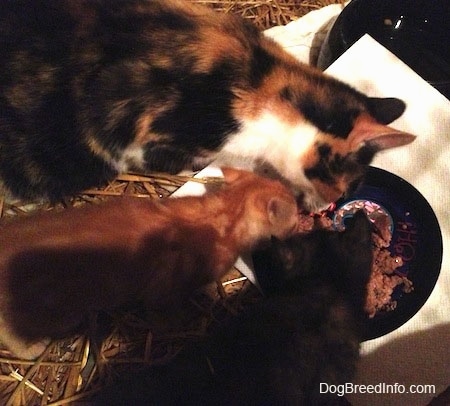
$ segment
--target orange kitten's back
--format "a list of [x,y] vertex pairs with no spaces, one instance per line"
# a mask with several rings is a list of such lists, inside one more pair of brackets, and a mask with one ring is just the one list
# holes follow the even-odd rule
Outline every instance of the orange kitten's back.
[[48,212],[15,221],[3,226],[0,236],[0,340],[17,355],[26,358],[34,358],[41,353],[49,339],[59,338],[80,330],[91,314],[101,310],[113,309],[129,302],[141,301],[148,307],[174,306],[198,287],[219,278],[229,270],[239,255],[274,235],[280,238],[286,237],[294,231],[297,223],[297,207],[293,195],[279,182],[261,178],[251,173],[224,168],[224,185],[204,196],[152,201],[129,198],[117,199],[100,205],[68,210],[58,213]]

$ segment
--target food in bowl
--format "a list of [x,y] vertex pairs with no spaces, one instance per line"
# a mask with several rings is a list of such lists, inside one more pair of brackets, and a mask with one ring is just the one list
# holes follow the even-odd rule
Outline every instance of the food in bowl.
[[395,309],[397,305],[397,301],[392,298],[393,292],[400,285],[403,292],[408,293],[413,290],[413,284],[407,277],[396,273],[396,270],[403,265],[403,259],[399,256],[393,256],[389,250],[392,234],[387,222],[375,223],[375,228],[372,234],[373,248],[373,254],[372,273],[367,288],[367,296],[365,306],[365,310],[370,318],[374,317],[379,311],[390,311]]
[[299,213],[299,225],[298,232],[305,233],[315,229],[335,229],[342,232],[345,228],[345,221],[357,211],[363,209],[368,217],[374,225],[374,230],[372,234],[373,254],[372,273],[367,288],[367,296],[365,306],[365,310],[369,318],[373,318],[377,313],[395,310],[398,301],[392,297],[398,286],[404,294],[413,291],[413,282],[399,272],[403,264],[402,257],[393,255],[389,249],[391,243],[393,228],[393,221],[387,210],[382,206],[375,202],[363,199],[348,202],[336,210],[332,208],[319,215],[309,215],[305,213]]

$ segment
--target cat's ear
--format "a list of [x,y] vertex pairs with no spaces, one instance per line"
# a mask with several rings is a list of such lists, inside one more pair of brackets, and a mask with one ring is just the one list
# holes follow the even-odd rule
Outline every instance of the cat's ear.
[[372,97],[368,99],[368,105],[369,111],[374,118],[380,123],[384,124],[388,124],[398,118],[402,115],[406,108],[406,104],[401,100],[397,98],[378,98]]
[[371,116],[369,114],[363,113],[355,120],[353,128],[347,138],[350,144],[350,150],[355,151],[365,145],[368,145],[374,148],[378,151],[406,145],[414,141],[416,136],[412,134],[398,130],[378,122]]
[[244,171],[235,168],[227,167],[221,167],[221,170],[223,174],[224,180],[227,183],[232,183],[243,177],[245,173]]
[[269,221],[273,228],[272,234],[276,237],[281,238],[285,238],[289,232],[293,232],[296,225],[298,216],[297,213],[297,206],[294,200],[287,200],[277,196],[270,198],[267,204],[267,212]]

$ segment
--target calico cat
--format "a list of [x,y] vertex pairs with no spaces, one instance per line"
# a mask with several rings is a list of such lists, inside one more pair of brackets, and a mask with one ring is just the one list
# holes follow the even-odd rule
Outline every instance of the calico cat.
[[132,377],[119,380],[92,401],[92,405],[107,406],[129,404],[136,405],[310,405],[340,404],[333,395],[322,393],[320,384],[337,385],[351,382],[359,354],[359,347],[363,334],[362,321],[365,316],[363,309],[372,260],[371,237],[371,224],[361,210],[354,217],[344,232],[320,230],[292,237],[284,242],[275,240],[268,253],[270,271],[278,278],[273,288],[267,292],[267,296],[222,324],[203,341],[188,347],[170,363],[133,373]]
[[178,172],[183,169],[198,169],[216,159],[219,164],[240,167],[283,179],[300,197],[305,208],[314,210],[336,199],[357,181],[377,151],[410,143],[416,137],[385,126],[403,113],[406,105],[396,98],[370,98],[313,68],[301,63],[238,16],[221,13],[182,0],[16,0],[3,2],[0,12],[0,178],[6,190],[21,198],[48,198],[55,200],[107,182],[120,173],[131,170]]
[[16,220],[2,226],[0,230],[0,340],[16,355],[23,358],[36,358],[44,349],[49,339],[66,337],[75,332],[96,312],[113,308],[136,301],[142,301],[147,309],[166,309],[174,307],[196,288],[220,278],[230,269],[239,255],[272,236],[283,238],[293,233],[297,225],[297,206],[293,194],[279,182],[258,176],[252,173],[224,167],[224,186],[201,197],[182,197],[159,201],[131,198],[115,199],[102,204],[54,213],[47,212]]

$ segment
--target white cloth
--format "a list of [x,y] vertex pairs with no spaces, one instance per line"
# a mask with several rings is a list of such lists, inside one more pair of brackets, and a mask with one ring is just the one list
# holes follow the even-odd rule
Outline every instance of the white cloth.
[[[444,253],[440,277],[434,290],[424,307],[409,321],[394,332],[363,344],[361,361],[355,382],[363,384],[394,383],[403,384],[408,391],[409,385],[428,384],[436,385],[436,394],[441,392],[450,385],[450,218],[448,214],[450,203],[449,181],[450,177],[450,101],[436,90],[396,57],[367,35],[362,38],[334,63],[327,72],[352,85],[361,91],[372,96],[391,96],[400,98],[407,103],[406,112],[391,126],[415,134],[419,137],[410,145],[378,154],[373,164],[401,176],[418,189],[431,205],[438,219],[443,237]],[[426,394],[382,394],[370,395],[354,394],[348,398],[356,405],[425,405],[433,396]]]
[[[398,97],[407,103],[406,112],[391,126],[418,135],[416,141],[410,145],[379,154],[372,164],[401,176],[417,188],[429,202],[436,214],[441,228],[444,245],[444,254],[440,276],[436,286],[427,302],[413,318],[397,330],[380,338],[363,343],[361,360],[354,383],[372,385],[383,383],[390,385],[399,384],[409,392],[410,385],[435,385],[435,395],[429,393],[345,394],[354,406],[395,406],[399,405],[423,406],[450,385],[450,219],[448,212],[450,205],[450,102],[392,54],[370,37],[366,35],[353,46],[326,71],[371,96]],[[332,20],[337,16],[341,9],[340,5],[333,5],[313,12],[283,27],[275,27],[265,32],[300,60],[308,63],[316,58],[321,41],[325,36]],[[189,182],[177,191],[176,195],[191,194],[192,186],[196,193],[203,193],[203,186]],[[247,261],[240,260],[236,266],[253,281],[253,275]],[[207,167],[198,176],[218,176],[218,170]]]
[[[424,307],[409,321],[395,332],[362,344],[362,356],[354,384],[376,385],[380,383],[403,385],[407,392],[411,385],[435,385],[436,396],[450,385],[450,219],[448,212],[450,205],[450,102],[392,54],[370,37],[364,36],[329,68],[327,72],[350,84],[359,90],[371,96],[399,97],[407,103],[407,109],[400,119],[393,123],[393,127],[419,135],[414,143],[404,147],[379,154],[372,164],[401,176],[419,190],[429,202],[436,213],[442,232],[444,247],[444,253],[440,277],[434,290]],[[276,27],[265,32],[302,61],[308,63],[314,60],[320,40],[324,38],[339,10],[339,6],[330,6],[314,12],[284,27]],[[434,395],[430,394],[407,393],[367,394],[354,393],[347,396],[353,405],[410,405],[425,406]],[[317,35],[311,35],[317,29]]]

